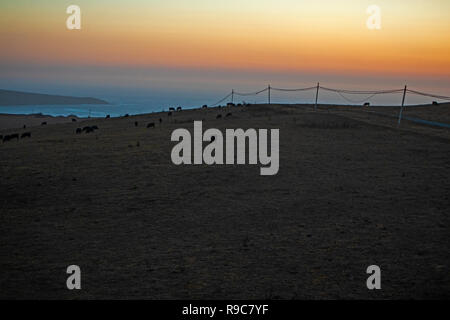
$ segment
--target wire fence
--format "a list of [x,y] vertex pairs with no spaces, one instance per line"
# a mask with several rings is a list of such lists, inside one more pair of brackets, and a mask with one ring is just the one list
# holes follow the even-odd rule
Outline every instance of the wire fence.
[[[393,94],[400,93],[404,93],[405,89],[376,90],[375,91],[365,90],[352,90],[340,89],[325,87],[319,85],[319,86],[292,89],[288,88],[281,88],[273,87],[269,86],[261,90],[256,91],[252,92],[240,92],[232,90],[232,92],[228,94],[222,99],[211,105],[212,106],[216,106],[224,102],[228,99],[233,103],[234,98],[238,96],[244,97],[249,96],[255,96],[265,92],[269,92],[268,98],[269,100],[271,91],[286,92],[297,92],[317,90],[317,91],[322,90],[339,94],[342,98],[352,103],[360,103],[365,102],[377,95]],[[422,96],[434,98],[440,100],[450,101],[450,97],[446,96],[429,93],[408,89],[406,89],[406,93],[409,93]],[[366,95],[365,99],[360,99],[356,100],[348,98],[347,95]],[[268,104],[272,102],[268,100]]]
[[[263,93],[267,93],[267,103],[271,105],[272,91],[285,93],[290,92],[296,92],[315,91],[315,111],[317,108],[320,94],[320,90],[327,92],[337,93],[343,99],[350,103],[358,103],[358,104],[367,102],[371,99],[376,96],[390,94],[403,94],[401,106],[398,119],[398,125],[400,125],[406,97],[407,93],[435,99],[439,100],[450,101],[450,97],[441,95],[408,89],[406,85],[403,89],[373,90],[352,90],[323,87],[319,82],[316,86],[300,88],[279,88],[270,86],[254,92],[240,92],[233,90],[222,99],[211,105],[212,107],[217,106],[227,101],[227,103],[234,103],[235,97],[244,97],[257,96]],[[366,96],[362,99],[357,99],[357,100],[348,97],[349,95]]]

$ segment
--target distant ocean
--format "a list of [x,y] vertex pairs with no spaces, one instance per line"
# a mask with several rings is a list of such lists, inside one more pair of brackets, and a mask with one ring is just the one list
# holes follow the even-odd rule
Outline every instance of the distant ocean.
[[163,109],[146,105],[126,104],[121,104],[119,105],[66,105],[58,106],[60,105],[12,106],[0,106],[0,114],[39,114],[55,116],[66,116],[73,115],[81,118],[94,117],[104,117],[109,114],[112,117],[118,117],[126,114],[133,115],[146,113],[159,112]]

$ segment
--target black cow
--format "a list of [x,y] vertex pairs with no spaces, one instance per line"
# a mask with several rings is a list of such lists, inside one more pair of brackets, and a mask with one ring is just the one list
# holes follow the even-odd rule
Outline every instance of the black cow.
[[159,123],[161,124],[163,120],[161,119],[163,118],[159,118]]
[[182,107],[180,105],[178,108],[177,106],[177,111],[181,111],[182,109]]
[[129,117],[129,114],[125,114],[124,117],[125,118]]
[[18,141],[19,137],[19,134],[10,134],[12,135],[8,135],[4,136],[2,141],[5,142],[9,141],[13,139],[17,139]]
[[437,101],[433,101],[432,104],[433,105],[439,105]]
[[20,138],[22,139],[27,137],[30,138],[31,138],[31,132],[26,132],[22,134]]
[[220,114],[216,116],[216,119],[218,119],[222,118],[222,115]]
[[76,134],[81,134],[82,133],[82,129],[81,128],[77,128],[76,130]]
[[135,127],[138,127],[138,122],[136,120],[134,124],[135,124]]
[[169,111],[175,111],[175,108],[171,107],[170,106]]
[[233,107],[236,105],[233,103],[227,103],[227,107]]
[[109,119],[110,117],[110,115],[108,115],[104,118]]
[[369,102],[365,102],[367,103],[364,103],[365,108],[366,107],[370,107],[370,103]]
[[154,128],[155,127],[155,123],[148,123],[147,126],[147,128]]
[[232,113],[228,113],[227,112],[226,117],[228,117],[232,116]]
[[207,105],[203,105],[202,108],[205,109],[209,107]]
[[87,126],[82,129],[82,132],[90,133],[96,131],[94,130],[98,130],[98,127],[94,125],[95,126]]
[[42,121],[41,126],[43,126],[47,125],[47,122],[43,122]]
[[71,118],[72,122],[77,122],[77,120],[73,118],[72,119]]

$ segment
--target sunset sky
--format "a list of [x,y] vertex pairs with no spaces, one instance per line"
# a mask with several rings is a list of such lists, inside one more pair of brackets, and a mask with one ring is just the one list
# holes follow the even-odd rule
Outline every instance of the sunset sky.
[[[391,81],[401,86],[405,81],[449,95],[450,73],[450,1],[446,0],[239,0],[129,0],[125,1],[101,0],[56,1],[52,0],[16,0],[0,2],[0,23],[0,87],[6,87],[39,89],[39,85],[48,85],[40,91],[73,87],[87,86],[142,87],[176,89],[209,86],[230,86],[234,83],[246,87],[256,87],[271,81],[293,86],[320,81],[339,82],[339,76],[350,86],[366,82],[370,86],[385,87]],[[66,8],[72,4],[80,5],[82,30],[66,30]],[[382,10],[382,30],[369,30],[366,26],[367,6],[377,4]]]

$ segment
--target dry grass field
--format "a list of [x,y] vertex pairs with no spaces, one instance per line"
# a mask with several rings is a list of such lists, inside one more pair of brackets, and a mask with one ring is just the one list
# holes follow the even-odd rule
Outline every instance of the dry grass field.
[[[429,127],[405,122],[397,129],[396,120],[366,113],[356,108],[320,107],[317,112],[306,106],[256,105],[242,108],[177,111],[172,117],[156,113],[125,118],[81,120],[28,127],[33,137],[0,144],[0,298],[77,299],[81,298],[152,299],[361,299],[450,298],[450,129]],[[274,176],[260,176],[258,166],[176,166],[172,164],[170,135],[175,128],[193,129],[193,120],[203,120],[203,128],[280,128],[280,172]],[[70,291],[66,289],[66,267],[72,264],[80,265],[82,275],[82,290]],[[369,291],[366,287],[366,268],[374,263],[382,269],[382,290]],[[0,135],[25,131],[7,127],[8,116],[1,116]],[[100,128],[94,133],[74,134],[77,127],[96,125]],[[436,111],[432,119],[449,119],[449,108]],[[230,118],[216,119],[216,114],[233,113]],[[156,122],[156,128],[145,128],[148,122]]]

